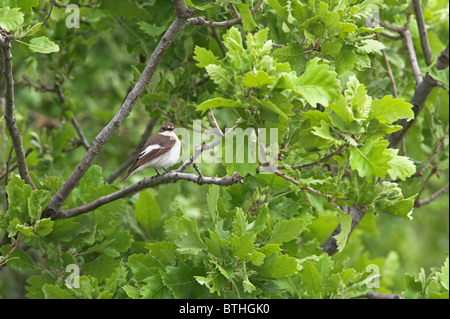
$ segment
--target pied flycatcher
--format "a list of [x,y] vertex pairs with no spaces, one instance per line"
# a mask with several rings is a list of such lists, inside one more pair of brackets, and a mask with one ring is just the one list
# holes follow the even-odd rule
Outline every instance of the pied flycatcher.
[[169,122],[164,122],[159,132],[152,136],[147,142],[137,157],[136,161],[129,169],[126,175],[120,180],[122,181],[126,180],[132,174],[148,167],[153,167],[158,175],[159,175],[157,168],[161,168],[167,173],[166,169],[177,163],[180,157],[181,143],[174,131],[175,128],[173,123]]

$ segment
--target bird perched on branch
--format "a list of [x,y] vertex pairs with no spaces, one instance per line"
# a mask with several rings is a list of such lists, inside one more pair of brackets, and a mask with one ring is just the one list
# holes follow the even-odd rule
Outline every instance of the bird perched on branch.
[[150,138],[144,146],[140,153],[138,155],[136,161],[129,169],[126,175],[120,180],[122,181],[126,180],[132,174],[148,167],[153,167],[158,175],[160,175],[157,169],[162,168],[167,174],[167,169],[177,163],[180,157],[181,143],[174,131],[175,127],[173,123],[169,122],[164,122],[159,132],[152,136]]

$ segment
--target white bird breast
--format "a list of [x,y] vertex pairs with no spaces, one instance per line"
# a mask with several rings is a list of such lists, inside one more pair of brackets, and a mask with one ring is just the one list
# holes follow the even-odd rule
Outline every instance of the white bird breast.
[[[173,132],[163,132],[162,135],[167,135],[176,140],[175,144],[173,146],[170,150],[159,156],[142,165],[139,170],[143,168],[149,167],[160,168],[169,168],[175,164],[179,161],[181,148],[181,143],[177,137]],[[150,145],[140,153],[140,157],[144,156],[153,150],[161,148],[161,145]]]

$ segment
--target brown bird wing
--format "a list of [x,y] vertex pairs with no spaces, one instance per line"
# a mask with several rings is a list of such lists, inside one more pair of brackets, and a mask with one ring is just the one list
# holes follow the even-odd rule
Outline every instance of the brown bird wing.
[[[136,161],[129,169],[127,173],[121,180],[122,182],[126,179],[138,168],[142,165],[155,158],[165,153],[170,150],[177,140],[172,139],[168,136],[160,135],[159,137],[155,134],[150,138],[141,151],[138,156]],[[141,155],[149,145],[159,145],[161,148],[154,149],[145,155]]]

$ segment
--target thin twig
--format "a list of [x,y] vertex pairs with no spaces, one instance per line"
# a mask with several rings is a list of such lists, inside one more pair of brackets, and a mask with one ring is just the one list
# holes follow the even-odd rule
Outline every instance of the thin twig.
[[[420,69],[417,61],[417,57],[415,51],[411,35],[409,30],[409,26],[413,9],[413,6],[410,7],[406,14],[406,20],[405,26],[401,27],[394,26],[382,21],[376,20],[380,25],[390,30],[398,33],[404,39],[405,43],[408,53],[414,75],[416,82],[416,87],[422,82],[422,78]],[[382,34],[386,36],[386,34]]]
[[81,143],[86,150],[88,150],[90,146],[90,145],[85,136],[75,116],[73,114],[71,122],[75,129],[77,133],[80,138]]
[[405,137],[404,136],[401,140],[401,153],[403,156],[407,156],[407,152],[406,147]]
[[428,183],[432,176],[436,174],[437,172],[437,167],[434,167],[424,181],[421,188],[416,197],[416,202],[419,201],[420,198]]
[[422,200],[416,200],[415,205],[414,205],[416,208],[421,206],[426,205],[432,202],[440,196],[445,193],[449,190],[449,183],[447,183],[444,187],[437,191],[429,197]]
[[380,34],[383,36],[393,40],[398,40],[402,39],[402,36],[400,35],[393,35],[382,30],[380,30]]
[[[187,25],[200,25],[214,27],[226,27],[242,23],[242,17],[240,17],[236,10],[235,13],[239,16],[236,18],[231,20],[221,21],[220,22],[210,21],[206,20],[204,16],[189,18],[187,21]],[[251,13],[254,14],[258,9],[261,5],[263,1],[260,0],[255,6],[255,7],[251,9]],[[233,11],[235,8],[234,6]]]
[[0,268],[2,268],[7,261],[11,256],[14,251],[21,245],[25,238],[24,237],[15,242],[16,243],[11,244],[10,248],[6,255],[2,256],[4,257],[0,259]]
[[[32,87],[39,92],[51,92],[56,93],[61,104],[63,108],[66,108],[65,97],[60,84],[55,84],[53,88],[41,83],[38,80],[38,84],[32,82],[27,76],[23,76],[19,84],[26,86]],[[89,149],[90,145],[83,132],[74,114],[72,116],[71,122],[75,129],[80,139],[81,143],[87,151]]]
[[333,196],[328,194],[324,194],[319,191],[318,191],[311,187],[301,185],[293,178],[278,170],[275,170],[274,174],[292,183],[297,186],[301,189],[310,193],[316,195],[323,197],[335,207],[339,206],[335,203],[335,201],[340,200],[347,200],[347,198],[333,198]]
[[51,6],[49,10],[48,14],[43,22],[42,22],[41,26],[42,28],[49,19],[50,19],[53,8],[55,4],[55,0],[50,0]]
[[432,53],[428,40],[426,27],[423,13],[420,0],[412,0],[412,2],[414,9],[418,28],[419,32],[419,36],[422,49],[424,56],[425,62],[427,66],[431,65]]
[[[80,139],[82,144],[87,151],[90,147],[90,145],[85,136],[74,114],[72,117],[71,121]],[[56,84],[54,87],[54,89],[57,94],[61,104],[65,109],[65,97],[60,85]]]
[[197,163],[193,162],[193,164],[192,164],[194,169],[195,169],[198,175],[198,182],[196,182],[200,185],[201,185],[201,181],[203,177],[203,175],[198,166]]
[[377,23],[387,29],[398,33],[402,33],[405,29],[405,26],[401,27],[399,27],[391,25],[390,24],[380,20],[374,19],[374,22]]
[[[313,166],[326,161],[329,159],[345,150],[345,145],[342,145],[332,152],[329,153],[323,157],[315,161],[311,162],[298,164],[288,166],[292,169],[304,168],[305,167]],[[276,168],[281,169],[285,169],[288,167],[285,165],[280,165]]]
[[225,136],[221,129],[220,128],[214,115],[212,109],[209,109],[209,113],[212,121],[212,123],[219,132],[221,137],[223,138]]
[[[215,27],[211,27],[212,32],[211,33],[214,39],[215,39],[219,46],[224,57],[226,56],[227,50],[225,46],[220,38],[219,34],[218,36],[217,28]],[[198,83],[197,86],[199,86]]]
[[[435,157],[438,155],[439,151],[443,149],[445,143],[445,139],[447,134],[445,134],[441,139],[435,148],[432,154],[426,164],[418,171],[412,177],[423,176],[424,171],[431,165]],[[448,130],[448,126],[446,130],[447,132]]]
[[[5,177],[6,175],[4,186],[5,184],[5,189],[6,191],[9,181],[9,177],[10,167],[9,167],[12,156],[13,147],[12,145],[9,153],[8,158],[6,162],[6,166]],[[5,199],[6,203],[5,207],[5,211],[7,211],[9,210],[9,206],[8,193],[5,192]]]
[[[14,163],[11,167],[7,168],[9,167],[6,168],[4,172],[0,174],[0,180],[2,180],[7,174],[12,172],[13,171],[17,168],[17,163]],[[25,153],[25,159],[33,150],[32,148],[28,148]],[[9,166],[9,162],[10,158],[8,157],[7,167],[8,166]],[[10,155],[12,155],[11,152]]]
[[[10,167],[9,167],[12,156],[13,150],[13,146],[11,146],[10,150],[6,163],[6,168],[5,175],[6,177],[4,185],[6,190],[9,180],[9,175]],[[8,200],[8,196],[6,192],[6,211],[8,211],[9,207]]]
[[[391,82],[393,89],[393,96],[396,98],[398,98],[397,90],[396,85],[395,79],[392,72],[388,58],[384,49],[381,50],[386,66],[387,73],[391,81]],[[379,42],[380,40],[378,33],[377,35],[376,33],[376,37]]]
[[240,15],[237,9],[235,4],[233,3],[231,3],[231,5],[233,12],[236,17],[240,17]]
[[256,12],[260,7],[264,1],[265,0],[259,0],[257,4],[251,9],[251,13],[253,14],[257,13]]

